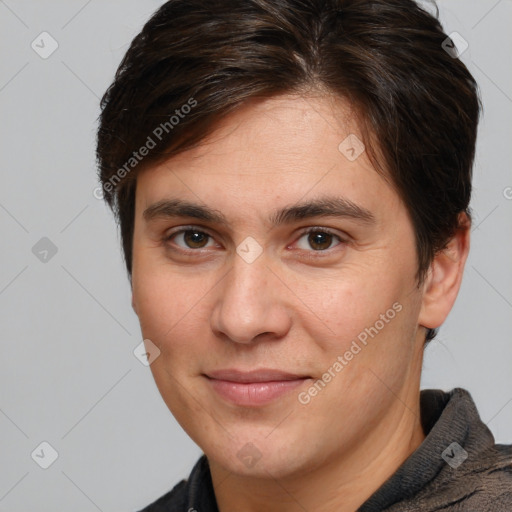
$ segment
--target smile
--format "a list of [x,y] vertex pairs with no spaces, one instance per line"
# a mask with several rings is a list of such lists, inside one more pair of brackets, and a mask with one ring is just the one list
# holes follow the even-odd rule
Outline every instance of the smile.
[[249,372],[242,372],[238,370],[222,370],[204,375],[215,393],[228,402],[241,406],[260,406],[271,402],[282,396],[301,385],[310,378],[276,370],[260,370]]

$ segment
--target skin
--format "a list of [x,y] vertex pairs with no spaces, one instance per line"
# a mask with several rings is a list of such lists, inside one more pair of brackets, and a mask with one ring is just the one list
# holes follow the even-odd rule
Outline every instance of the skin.
[[[139,318],[143,335],[162,351],[150,367],[161,395],[178,422],[208,457],[219,511],[321,511],[354,512],[424,440],[419,411],[419,389],[425,329],[440,326],[448,314],[458,292],[469,245],[469,222],[461,215],[463,226],[433,262],[424,283],[418,284],[414,231],[405,207],[390,182],[374,171],[365,152],[351,162],[337,147],[350,133],[361,137],[354,114],[343,100],[325,94],[316,96],[285,95],[248,103],[224,119],[202,145],[142,171],[137,178],[132,280],[134,309]],[[271,368],[311,377],[295,389],[267,405],[252,407],[233,405],[217,395],[204,373],[229,368],[248,370]],[[328,216],[307,217],[275,226],[268,219],[277,210],[326,196],[345,198],[371,213],[372,219]],[[402,307],[333,378],[306,405],[298,400],[348,350],[358,335],[377,322],[395,303]],[[156,203],[168,199],[186,200],[223,213],[228,224],[201,220],[190,216],[144,218],[144,211]],[[262,247],[262,254],[250,264],[235,251],[249,235]],[[260,457],[251,467],[236,455],[243,447]],[[333,236],[303,234],[307,228],[327,229]],[[177,230],[189,228],[187,237]]]

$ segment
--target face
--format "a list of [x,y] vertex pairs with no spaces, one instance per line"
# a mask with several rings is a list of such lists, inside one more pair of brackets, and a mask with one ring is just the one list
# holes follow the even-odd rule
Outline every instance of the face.
[[161,352],[150,366],[160,393],[178,422],[211,460],[234,473],[259,476],[296,474],[345,456],[375,436],[376,430],[389,428],[404,411],[403,403],[419,385],[423,331],[417,329],[423,290],[418,286],[414,231],[406,209],[392,186],[372,168],[357,139],[363,139],[346,103],[327,97],[305,97],[287,95],[250,103],[227,118],[202,145],[141,172],[137,179],[132,281],[134,306],[144,334]]

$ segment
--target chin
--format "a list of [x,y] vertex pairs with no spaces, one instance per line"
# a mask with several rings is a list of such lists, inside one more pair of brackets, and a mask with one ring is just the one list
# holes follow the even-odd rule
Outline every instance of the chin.
[[[296,459],[293,454],[278,454],[270,448],[266,450],[255,452],[253,446],[247,442],[246,448],[241,450],[246,452],[239,456],[239,453],[223,451],[222,453],[214,452],[207,454],[208,459],[214,462],[230,472],[239,476],[246,477],[267,479],[270,478],[284,478],[296,473],[300,473],[308,463]],[[252,451],[253,455],[249,455]]]
[[218,439],[200,445],[208,459],[228,471],[237,475],[255,478],[284,478],[289,476],[308,472],[319,463],[318,455],[311,451],[315,449],[315,444],[304,442],[307,436],[295,434],[283,430],[279,432],[275,431],[269,435],[270,430],[266,429],[263,434],[252,429],[237,433],[236,437],[223,436],[222,440]]

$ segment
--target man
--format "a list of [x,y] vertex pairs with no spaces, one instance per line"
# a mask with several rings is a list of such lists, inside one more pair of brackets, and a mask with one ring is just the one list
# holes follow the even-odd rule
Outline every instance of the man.
[[189,477],[144,511],[394,511],[503,511],[512,509],[512,447],[496,445],[467,391],[419,390],[423,351],[451,310],[459,289],[469,248],[471,175],[480,107],[476,85],[437,20],[409,0],[186,0],[172,0],[163,5],[134,40],[102,102],[97,152],[104,195],[120,221],[125,259],[153,377],[168,408],[204,453]]

